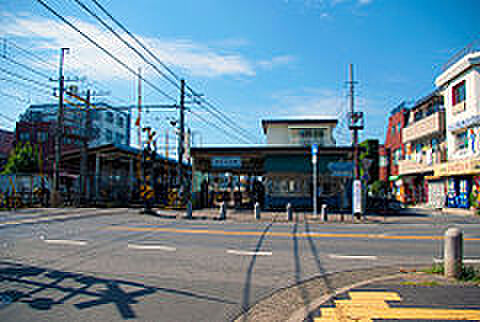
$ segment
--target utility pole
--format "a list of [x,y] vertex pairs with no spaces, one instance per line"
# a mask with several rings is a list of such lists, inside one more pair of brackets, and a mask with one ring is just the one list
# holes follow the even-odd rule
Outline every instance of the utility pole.
[[90,131],[90,103],[91,93],[89,88],[86,93],[86,102],[85,113],[83,122],[84,134],[82,135],[83,139],[81,150],[81,165],[80,169],[81,175],[81,202],[84,203],[87,199],[87,188],[86,190],[87,182],[88,160],[88,147]]
[[356,112],[354,106],[354,86],[356,83],[353,79],[353,66],[351,63],[349,66],[349,96],[350,100],[349,127],[352,131],[352,143],[354,151],[353,159],[354,163],[353,176],[354,180],[352,190],[353,199],[352,216],[353,220],[356,215],[361,216],[363,211],[362,208],[362,187],[360,179],[359,167],[358,148],[358,131],[363,128],[363,112]]
[[64,98],[64,77],[63,73],[64,57],[65,53],[69,51],[69,48],[61,48],[60,56],[59,77],[59,107],[57,113],[57,129],[55,139],[55,162],[54,167],[53,190],[52,195],[54,206],[57,206],[60,201],[59,189],[60,187],[60,173],[61,151],[61,147],[64,135],[64,106],[63,102]]
[[179,180],[180,190],[183,193],[185,193],[184,187],[183,172],[183,157],[184,153],[185,125],[185,82],[182,78],[181,83],[180,99],[179,118],[179,133],[178,137],[177,156],[178,161],[177,168],[177,172]]

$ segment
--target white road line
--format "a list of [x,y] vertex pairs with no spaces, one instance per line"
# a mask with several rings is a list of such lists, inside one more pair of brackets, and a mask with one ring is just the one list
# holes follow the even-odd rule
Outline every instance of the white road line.
[[372,260],[376,260],[377,258],[377,256],[363,255],[344,255],[330,254],[327,256],[331,258],[342,259],[359,259]]
[[45,239],[44,242],[51,244],[59,244],[68,245],[83,246],[87,245],[87,242],[85,241],[73,240],[61,240],[49,239]]
[[176,248],[167,246],[157,245],[142,245],[132,244],[128,244],[128,246],[127,247],[131,249],[148,250],[160,250],[169,251],[171,252],[176,251]]
[[[463,263],[469,264],[473,264],[480,263],[480,258],[465,258],[464,260],[463,258]],[[443,259],[441,258],[435,258],[433,259],[435,263],[443,263]]]
[[273,254],[272,252],[258,251],[257,252],[253,251],[247,251],[231,250],[227,250],[227,253],[236,255],[255,256],[270,256]]

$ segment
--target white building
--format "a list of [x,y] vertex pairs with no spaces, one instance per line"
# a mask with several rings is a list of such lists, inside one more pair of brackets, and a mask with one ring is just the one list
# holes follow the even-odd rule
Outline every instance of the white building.
[[474,52],[470,51],[446,68],[435,80],[435,84],[443,92],[446,115],[447,162],[436,166],[434,170],[434,177],[447,178],[447,206],[454,207],[470,208],[472,199],[480,202],[480,86],[480,51]]
[[449,161],[476,157],[480,155],[480,52],[476,52],[468,54],[444,71],[435,81],[436,86],[443,92],[446,115],[448,158]]
[[262,125],[267,141],[267,145],[284,145],[309,146],[316,142],[319,146],[330,147],[337,145],[332,134],[338,122],[336,119],[321,117],[315,117],[317,118],[279,119],[262,120]]

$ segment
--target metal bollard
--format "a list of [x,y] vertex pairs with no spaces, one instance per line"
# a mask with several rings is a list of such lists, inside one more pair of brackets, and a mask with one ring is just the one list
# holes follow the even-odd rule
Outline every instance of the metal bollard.
[[293,219],[293,213],[291,203],[288,203],[286,207],[287,215],[287,219],[288,221],[292,221]]
[[219,215],[221,220],[225,220],[227,215],[227,211],[225,202],[222,202],[221,206],[220,204],[220,208]]
[[254,215],[256,220],[260,220],[261,216],[261,211],[259,202],[256,202],[254,206]]
[[321,211],[321,213],[322,221],[326,222],[328,221],[327,206],[326,204],[322,204]]
[[193,218],[192,211],[192,202],[190,201],[188,201],[186,210],[186,214],[185,218],[189,219]]
[[463,234],[461,230],[457,228],[449,228],[446,232],[444,238],[444,276],[448,278],[459,278],[461,274],[462,270],[463,258]]

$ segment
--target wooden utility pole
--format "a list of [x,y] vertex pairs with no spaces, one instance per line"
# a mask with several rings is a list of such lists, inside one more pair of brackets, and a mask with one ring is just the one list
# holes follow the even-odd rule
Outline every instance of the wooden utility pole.
[[61,148],[64,136],[64,77],[63,73],[64,57],[65,53],[70,50],[67,48],[61,48],[60,55],[59,78],[59,105],[57,113],[57,126],[55,138],[55,158],[53,178],[52,201],[53,206],[58,206],[60,199],[59,188],[60,190],[60,174],[61,152]]

